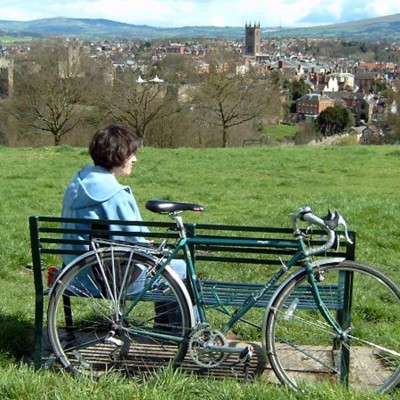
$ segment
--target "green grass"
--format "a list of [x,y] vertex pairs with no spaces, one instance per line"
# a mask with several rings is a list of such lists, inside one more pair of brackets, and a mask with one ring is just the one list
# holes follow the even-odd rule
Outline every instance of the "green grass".
[[285,124],[278,124],[274,125],[270,125],[265,127],[264,130],[265,133],[275,139],[279,139],[290,138],[294,136],[298,131],[298,126]]
[[32,399],[51,400],[55,399],[94,400],[118,400],[122,399],[139,400],[153,400],[157,399],[168,400],[192,400],[196,398],[202,399],[229,400],[264,400],[269,398],[279,400],[301,400],[305,399],[322,400],[335,400],[390,399],[390,396],[348,392],[341,388],[334,388],[321,384],[318,391],[313,387],[304,387],[302,391],[297,392],[261,381],[253,383],[239,382],[232,379],[222,380],[204,379],[192,377],[168,369],[154,376],[150,376],[139,382],[125,379],[111,374],[96,381],[83,378],[73,378],[64,374],[56,374],[50,371],[36,373],[25,366],[11,366],[0,371],[1,376],[8,372],[13,378],[6,381],[0,379],[0,398],[5,399],[21,400]]
[[32,37],[28,37],[12,36],[0,36],[0,44],[8,45],[13,44],[25,43],[30,42],[32,41]]
[[[184,217],[187,222],[201,222],[276,226],[290,227],[289,213],[306,204],[311,205],[317,213],[324,214],[328,208],[340,210],[348,221],[350,228],[357,231],[357,260],[372,264],[399,282],[400,276],[398,257],[400,249],[400,203],[398,199],[400,191],[400,148],[395,146],[366,147],[356,146],[335,147],[264,147],[256,148],[159,150],[149,148],[141,149],[132,176],[123,180],[133,188],[145,220],[165,220],[143,208],[147,199],[156,198],[202,203],[207,209],[203,214],[186,213]],[[306,393],[294,393],[264,382],[245,384],[230,380],[220,382],[191,378],[170,372],[152,377],[144,382],[128,382],[120,377],[109,377],[98,382],[75,378],[52,371],[35,374],[27,361],[31,355],[34,311],[34,296],[32,270],[27,267],[31,262],[28,223],[29,215],[59,215],[64,188],[78,169],[90,161],[85,150],[67,147],[32,149],[28,148],[16,149],[2,147],[0,151],[0,244],[0,292],[2,296],[0,312],[0,398],[11,399],[149,398],[153,399],[205,397],[219,399],[232,398],[239,399],[270,398],[295,399],[299,398],[350,399],[366,398],[359,394],[336,391],[323,387],[305,387]],[[391,397],[370,395],[370,399]]]

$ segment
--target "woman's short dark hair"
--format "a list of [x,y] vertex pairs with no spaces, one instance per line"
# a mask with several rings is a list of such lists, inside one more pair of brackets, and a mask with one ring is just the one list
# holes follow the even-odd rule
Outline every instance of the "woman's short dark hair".
[[120,167],[136,152],[139,145],[139,138],[133,131],[125,127],[114,125],[109,125],[96,132],[89,146],[89,152],[95,165],[110,170],[115,167]]

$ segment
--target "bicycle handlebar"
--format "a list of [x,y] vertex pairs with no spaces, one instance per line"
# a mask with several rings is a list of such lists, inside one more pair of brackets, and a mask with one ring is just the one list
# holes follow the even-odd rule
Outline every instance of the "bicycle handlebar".
[[[335,232],[339,225],[343,225],[345,232],[345,237],[348,242],[352,244],[352,242],[348,235],[347,226],[346,222],[340,213],[336,211],[332,213],[329,209],[328,215],[324,217],[320,217],[312,213],[312,210],[310,206],[301,207],[297,212],[290,214],[292,221],[295,235],[301,235],[301,231],[296,224],[298,219],[309,222],[310,225],[316,225],[321,228],[327,233],[328,237],[325,243],[321,246],[308,249],[303,253],[307,256],[318,254],[327,251],[334,245],[336,238]],[[198,204],[176,202],[161,200],[149,200],[146,204],[146,208],[151,211],[162,214],[167,214],[176,221],[177,227],[180,232],[181,237],[186,237],[185,229],[182,218],[178,215],[184,211],[196,211],[200,212],[204,211],[204,207]]]
[[336,238],[336,229],[341,225],[343,226],[346,240],[351,244],[353,243],[348,234],[347,223],[341,214],[337,211],[333,212],[329,210],[328,214],[324,217],[320,217],[312,213],[312,210],[310,206],[301,207],[297,212],[291,214],[291,217],[295,232],[295,234],[299,234],[300,230],[297,224],[298,219],[309,222],[310,225],[315,225],[323,229],[327,233],[328,237],[326,241],[323,245],[305,251],[305,255],[309,256],[322,253],[332,248]]

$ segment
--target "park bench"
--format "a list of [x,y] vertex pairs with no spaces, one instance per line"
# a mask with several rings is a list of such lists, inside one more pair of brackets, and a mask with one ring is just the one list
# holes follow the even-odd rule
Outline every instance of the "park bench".
[[[48,292],[46,281],[49,267],[56,265],[60,266],[62,262],[60,257],[67,251],[61,249],[61,245],[65,242],[63,234],[72,230],[62,226],[65,222],[85,223],[87,227],[74,232],[86,235],[88,245],[90,237],[103,237],[109,235],[109,224],[124,225],[149,226],[150,233],[139,233],[144,237],[158,243],[165,239],[169,239],[171,243],[178,237],[175,223],[146,221],[142,222],[130,222],[103,220],[72,219],[44,216],[30,216],[29,221],[35,292],[34,364],[37,370],[43,366],[43,338],[45,297]],[[205,304],[212,307],[222,304],[232,306],[238,306],[250,295],[258,291],[268,279],[253,282],[245,281],[240,283],[240,276],[245,275],[241,271],[247,270],[247,277],[252,274],[252,270],[262,268],[266,271],[275,272],[283,260],[293,255],[294,249],[280,249],[252,247],[246,246],[214,245],[206,245],[196,245],[191,252],[197,270],[207,274],[212,270],[213,276],[209,279],[208,274],[202,282]],[[190,237],[219,238],[259,238],[263,240],[273,239],[294,240],[292,228],[282,228],[247,226],[208,224],[186,224],[187,234]],[[355,260],[355,232],[350,230],[349,234],[352,240],[352,244],[343,241],[335,251],[330,251],[323,256]],[[238,280],[234,282],[222,279],[213,278],[225,265],[238,270]],[[265,307],[268,303],[269,299],[276,287],[272,287],[256,306]],[[119,232],[125,236],[135,236],[134,233]],[[118,231],[113,231],[113,235],[118,235]],[[69,254],[80,255],[70,251]],[[205,272],[201,269],[207,265]],[[308,307],[306,302],[303,306]]]

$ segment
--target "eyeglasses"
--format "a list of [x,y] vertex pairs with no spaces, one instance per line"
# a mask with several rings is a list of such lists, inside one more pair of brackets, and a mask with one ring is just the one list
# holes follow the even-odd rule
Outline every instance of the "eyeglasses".
[[136,155],[134,154],[132,154],[125,162],[125,164],[130,163],[132,163],[137,161]]

